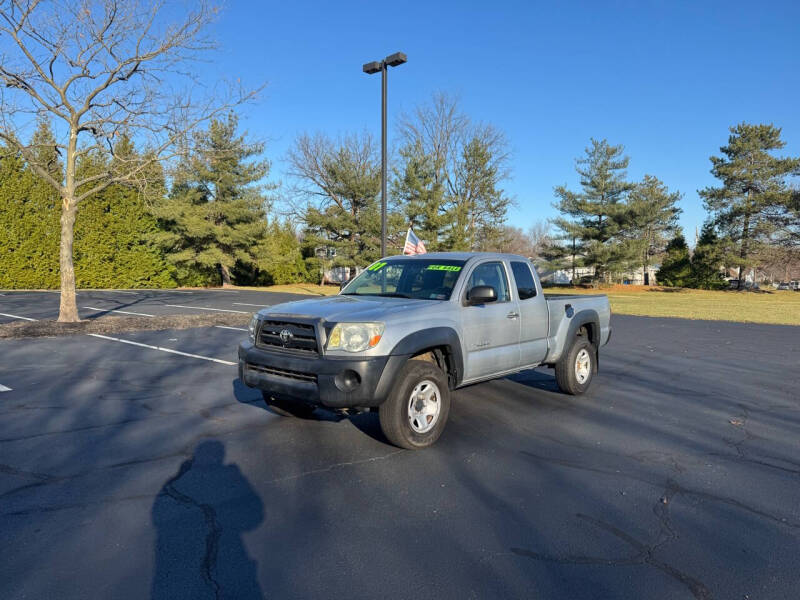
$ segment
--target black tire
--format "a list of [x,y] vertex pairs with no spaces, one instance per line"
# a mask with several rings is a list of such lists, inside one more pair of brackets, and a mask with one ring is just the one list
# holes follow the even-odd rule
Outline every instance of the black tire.
[[[450,404],[450,393],[447,376],[436,364],[423,360],[409,360],[399,372],[393,389],[386,401],[379,407],[379,420],[383,433],[392,444],[409,450],[420,449],[430,446],[439,438],[445,426],[449,414]],[[413,393],[418,386],[423,386],[420,391],[433,390],[433,397],[439,397],[433,404],[439,403],[437,416],[429,415],[424,416],[425,422],[417,418],[415,422],[421,430],[430,425],[430,430],[419,432],[412,427],[409,409]],[[424,382],[434,383],[439,393],[433,388]],[[426,420],[430,416],[431,420]]]
[[[597,371],[597,356],[595,346],[585,337],[577,337],[568,350],[556,364],[555,369],[556,378],[559,389],[566,394],[575,395],[581,395],[589,389],[594,375]],[[580,354],[582,363],[589,359],[588,372],[582,382],[579,377],[575,367]],[[585,350],[585,355],[581,352]]]
[[262,391],[263,398],[267,406],[275,413],[284,417],[309,418],[315,410],[314,406],[303,402],[284,398],[278,398],[271,396],[267,391]]

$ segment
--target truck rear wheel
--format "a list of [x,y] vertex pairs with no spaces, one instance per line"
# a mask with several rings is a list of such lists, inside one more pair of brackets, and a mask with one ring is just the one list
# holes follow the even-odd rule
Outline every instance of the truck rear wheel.
[[556,364],[555,369],[556,378],[559,389],[563,392],[572,395],[580,395],[587,391],[597,370],[595,346],[585,337],[577,337],[569,349]]
[[392,444],[407,449],[420,449],[432,445],[441,435],[448,417],[450,405],[450,392],[446,375],[436,364],[421,360],[409,360],[398,374],[396,385],[387,399],[379,408],[379,420],[383,433]]
[[304,402],[283,398],[278,398],[274,397],[266,391],[262,391],[263,398],[266,404],[272,411],[281,416],[288,417],[309,418],[315,409],[315,407]]

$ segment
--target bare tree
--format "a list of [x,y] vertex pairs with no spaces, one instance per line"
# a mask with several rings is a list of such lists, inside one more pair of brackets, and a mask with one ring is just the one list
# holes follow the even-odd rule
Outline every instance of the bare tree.
[[[430,172],[416,184],[425,189],[416,189],[412,195],[427,196],[429,202],[440,205],[424,207],[422,211],[432,215],[437,209],[449,224],[443,232],[443,248],[462,249],[484,249],[502,244],[502,225],[512,201],[499,186],[510,177],[510,152],[505,133],[490,124],[477,123],[461,112],[457,98],[439,92],[427,103],[421,104],[410,114],[401,115],[399,121],[399,134],[403,148],[401,154],[406,164],[400,171],[407,172],[409,164],[430,164]],[[414,221],[418,215],[406,213],[409,220]],[[440,188],[442,193],[429,193]]]
[[[78,207],[83,200],[114,184],[144,187],[155,163],[168,161],[188,149],[190,131],[204,121],[252,97],[253,92],[244,92],[230,87],[209,89],[200,84],[186,66],[214,47],[203,32],[218,11],[203,0],[191,3],[191,9],[185,12],[154,0],[0,0],[0,107],[0,137],[12,151],[18,152],[41,178],[54,187],[61,199],[60,277],[61,289],[59,321],[78,321],[73,262],[73,231]],[[34,115],[54,119],[57,136],[55,152],[63,158],[63,170],[54,172],[52,164],[43,164],[37,157],[54,155],[21,140]],[[115,156],[105,171],[80,178],[76,166],[81,159],[99,151],[114,154],[115,141],[123,134],[131,136],[146,151],[138,157]],[[167,14],[183,13],[179,21],[169,21]]]
[[[302,202],[291,206],[294,216],[303,222],[305,229],[304,243],[309,248],[335,249],[334,266],[354,267],[366,265],[380,257],[380,209],[378,199],[380,188],[380,160],[374,140],[368,133],[349,135],[335,140],[323,134],[299,136],[288,153],[289,174],[296,184],[292,195]],[[397,233],[401,227],[398,215],[389,213],[388,240],[390,247],[399,244]]]
[[767,246],[762,246],[754,255],[754,261],[757,268],[765,274],[770,281],[790,281],[800,278],[800,247],[774,244]]
[[491,250],[516,254],[535,260],[540,259],[546,248],[551,245],[553,241],[549,223],[545,221],[537,221],[526,230],[509,225],[504,225],[500,243],[496,246],[489,248]]

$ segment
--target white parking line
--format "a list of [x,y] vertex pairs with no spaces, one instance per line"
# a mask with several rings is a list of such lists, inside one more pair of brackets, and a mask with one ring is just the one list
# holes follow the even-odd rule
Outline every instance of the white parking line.
[[118,342],[140,347],[157,350],[177,355],[209,361],[231,366],[236,366],[237,363],[220,359],[198,355],[146,344],[98,334],[86,334],[92,337]]
[[86,306],[83,308],[91,310],[105,312],[112,312],[131,315],[150,317],[154,317],[155,315],[143,313],[132,312],[119,310],[109,309],[105,309],[94,307]]
[[3,316],[11,318],[20,319],[28,321],[37,321],[37,319],[21,316],[3,313],[0,313],[0,316]]
[[202,310],[211,311],[224,312],[244,314],[250,314],[250,311],[241,311],[225,309],[221,309],[204,307],[200,307],[180,305],[170,305],[168,304],[164,306],[171,307],[175,307],[180,308]]
[[231,330],[242,331],[248,331],[248,329],[228,326],[214,326],[217,328],[227,329]]
[[247,306],[258,307],[265,308],[270,306],[272,305],[262,304],[252,304],[244,303],[235,302],[231,303],[234,305]]
[[10,388],[1,384],[0,385],[0,392],[5,392],[12,391],[12,388]]

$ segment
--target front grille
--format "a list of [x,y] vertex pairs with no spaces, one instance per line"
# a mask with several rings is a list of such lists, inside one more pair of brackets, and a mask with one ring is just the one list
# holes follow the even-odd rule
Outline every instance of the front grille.
[[256,346],[269,349],[292,351],[304,354],[318,355],[318,347],[315,327],[311,324],[272,320],[263,320],[261,324]]
[[276,376],[312,383],[317,383],[317,378],[316,374],[297,371],[249,363],[245,366],[248,370],[268,375]]

